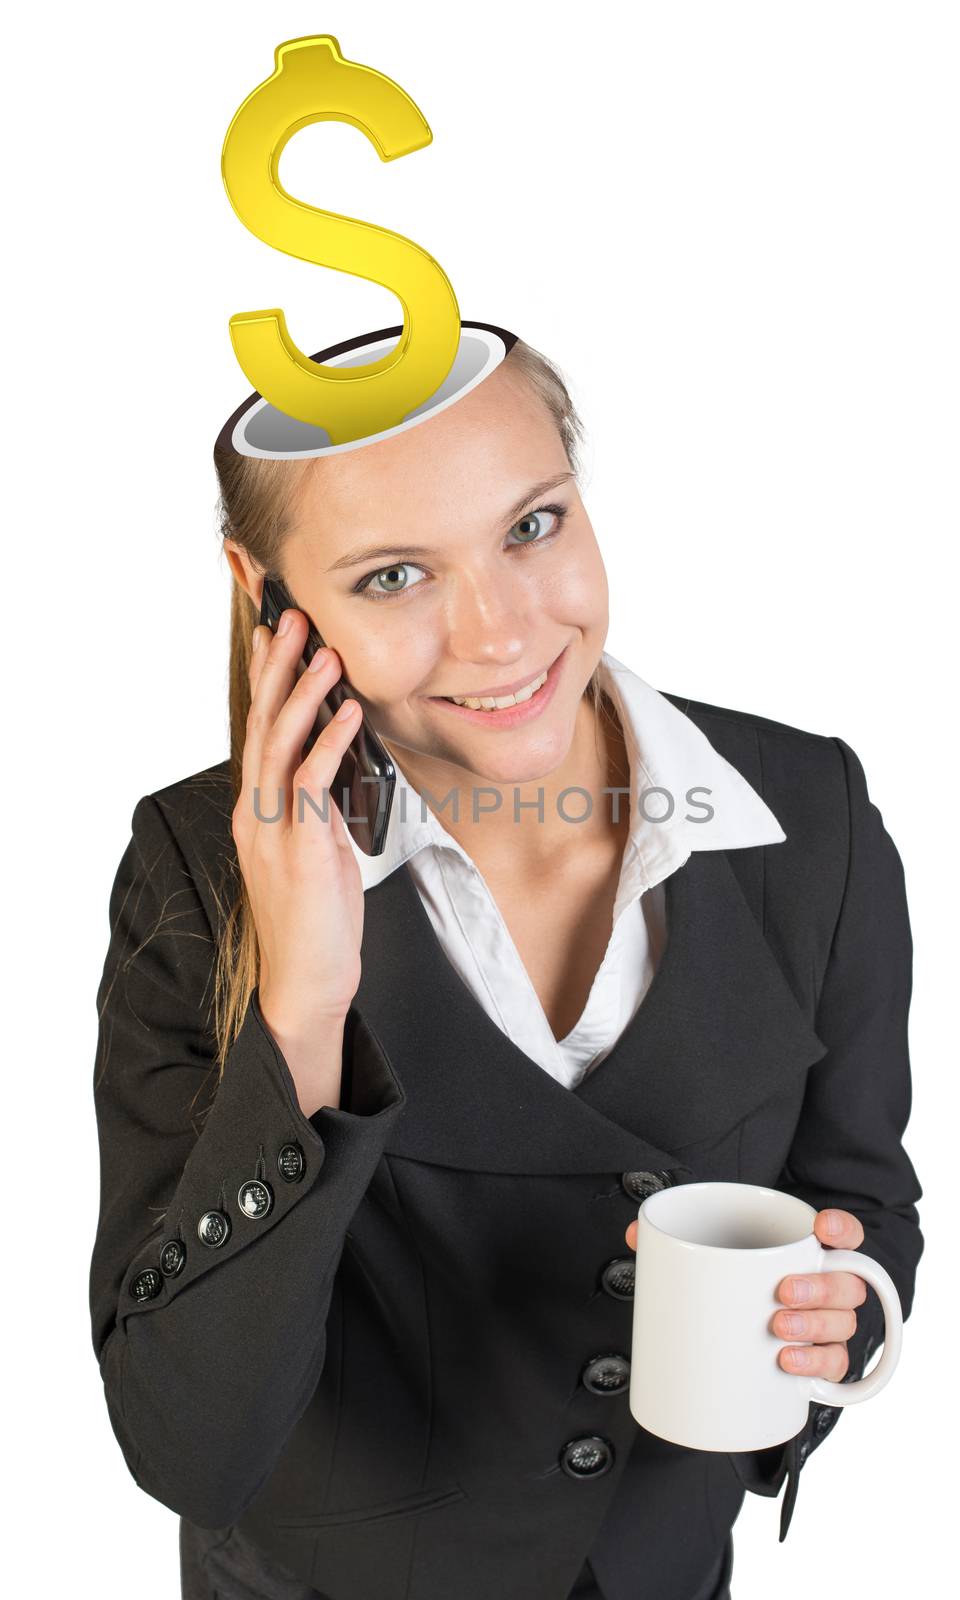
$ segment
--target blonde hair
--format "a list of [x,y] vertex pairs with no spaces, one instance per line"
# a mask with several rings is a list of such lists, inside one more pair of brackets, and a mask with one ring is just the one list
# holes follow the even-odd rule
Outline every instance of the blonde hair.
[[[218,446],[213,453],[219,488],[218,510],[221,536],[237,542],[261,570],[282,573],[282,551],[305,468],[323,466],[313,458],[291,461],[241,456]],[[216,956],[213,1004],[220,1076],[258,980],[258,943],[254,918],[241,873],[237,875],[239,885],[236,897],[227,909]],[[248,595],[234,575],[231,600],[229,681],[230,766],[234,804],[242,788],[242,758],[250,702],[249,671],[253,632],[259,617]],[[580,479],[583,427],[560,371],[548,358],[518,338],[502,365],[526,381],[547,407],[557,427],[571,468]],[[585,690],[597,719],[610,714],[600,690],[598,664]]]

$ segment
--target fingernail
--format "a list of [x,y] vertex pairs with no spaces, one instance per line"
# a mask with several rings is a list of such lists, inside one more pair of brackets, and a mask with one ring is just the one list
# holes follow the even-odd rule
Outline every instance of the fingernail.
[[263,635],[261,629],[258,624],[254,629],[252,637],[252,651],[255,653],[260,647]]
[[794,1279],[791,1286],[793,1300],[800,1302],[805,1302],[810,1299],[812,1292],[812,1286],[808,1280],[802,1279]]
[[792,1315],[786,1314],[783,1319],[785,1330],[788,1336],[793,1337],[802,1335],[806,1330],[806,1318],[801,1315]]
[[829,1211],[826,1217],[825,1224],[827,1233],[833,1235],[839,1234],[842,1230],[842,1220],[836,1211]]
[[283,612],[279,621],[277,633],[282,636],[290,628],[292,621],[292,612],[288,609]]
[[810,1357],[808,1351],[801,1347],[794,1347],[789,1350],[789,1358],[792,1364],[799,1367],[807,1367],[810,1363]]
[[336,719],[345,720],[352,716],[357,705],[357,702],[350,700],[343,703],[336,714]]
[[307,670],[313,672],[319,671],[327,662],[329,658],[329,651],[324,647],[317,650],[312,657]]

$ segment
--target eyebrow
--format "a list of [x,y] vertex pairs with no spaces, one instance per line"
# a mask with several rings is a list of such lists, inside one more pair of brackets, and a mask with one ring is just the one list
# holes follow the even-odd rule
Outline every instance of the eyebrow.
[[[392,545],[366,546],[348,553],[334,562],[327,570],[331,572],[356,565],[372,559],[393,557],[401,554],[410,557],[429,556],[437,552],[432,548],[422,545]],[[544,480],[534,485],[504,514],[500,526],[511,526],[531,501],[575,476],[575,472],[567,471]]]

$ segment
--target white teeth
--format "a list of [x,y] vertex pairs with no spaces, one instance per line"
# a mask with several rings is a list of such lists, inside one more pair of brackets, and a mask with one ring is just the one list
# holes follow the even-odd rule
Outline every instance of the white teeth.
[[469,698],[446,697],[455,703],[473,709],[482,709],[489,710],[498,709],[525,702],[545,683],[549,672],[545,672],[516,694],[495,698]]

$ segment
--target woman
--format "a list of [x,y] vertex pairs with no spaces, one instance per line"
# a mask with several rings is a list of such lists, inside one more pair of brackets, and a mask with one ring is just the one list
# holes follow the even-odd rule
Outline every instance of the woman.
[[[112,893],[96,1083],[103,1199],[91,1270],[92,1329],[112,1424],[135,1482],[180,1515],[184,1596],[351,1600],[719,1599],[730,1594],[733,1525],[747,1491],[783,1497],[784,1538],[802,1465],[840,1414],[814,1404],[805,1430],[785,1445],[740,1456],[685,1450],[638,1428],[627,1407],[636,1208],[666,1183],[723,1179],[781,1187],[810,1201],[824,1245],[866,1249],[890,1271],[908,1317],[921,1247],[917,1177],[901,1143],[911,1100],[906,1036],[912,951],[901,864],[849,745],[752,715],[662,694],[604,651],[609,600],[603,562],[577,486],[580,425],[559,373],[543,356],[491,324],[463,323],[461,352],[480,340],[497,358],[403,427],[358,448],[284,450],[256,395],[223,428],[216,451],[232,596],[231,759],[140,799]],[[860,1276],[844,1273],[783,1281],[770,1327],[785,1371],[858,1377],[884,1334],[878,1299]],[[386,850],[366,857],[324,796],[363,717],[377,730],[399,773]],[[257,622],[264,573],[279,573],[296,599],[274,636]],[[342,673],[358,697],[300,759],[319,705]],[[512,710],[456,706],[493,690],[522,692]],[[300,668],[308,615],[333,647]],[[397,327],[339,345],[313,359],[360,354]]]

